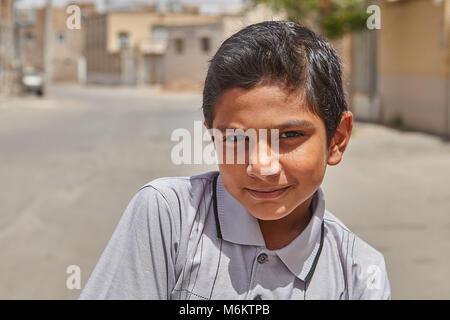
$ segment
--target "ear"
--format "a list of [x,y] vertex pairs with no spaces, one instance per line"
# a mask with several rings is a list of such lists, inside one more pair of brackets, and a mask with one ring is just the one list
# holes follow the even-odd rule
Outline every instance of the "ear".
[[353,127],[353,114],[349,111],[345,111],[342,115],[340,123],[332,139],[330,144],[327,162],[330,165],[337,165],[342,159],[343,154],[349,142],[349,141]]

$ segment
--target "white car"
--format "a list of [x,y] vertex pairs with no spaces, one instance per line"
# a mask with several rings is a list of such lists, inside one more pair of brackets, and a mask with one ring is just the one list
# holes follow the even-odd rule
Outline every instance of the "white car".
[[23,73],[22,78],[22,84],[26,92],[31,92],[35,93],[41,97],[44,93],[44,81],[43,77],[39,72],[35,71],[27,71]]

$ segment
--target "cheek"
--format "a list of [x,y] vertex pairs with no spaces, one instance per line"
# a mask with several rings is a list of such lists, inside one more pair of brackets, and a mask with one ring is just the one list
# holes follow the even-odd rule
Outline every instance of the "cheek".
[[242,174],[242,170],[246,171],[245,170],[245,165],[234,164],[230,164],[222,163],[223,164],[218,164],[219,170],[220,171],[222,176],[228,176],[237,177]]
[[235,189],[238,188],[237,182],[240,181],[240,180],[243,176],[242,170],[246,170],[244,169],[243,169],[243,166],[227,164],[219,164],[219,169],[222,181],[227,187],[231,189]]
[[284,169],[288,175],[297,176],[299,180],[304,182],[309,181],[314,184],[320,183],[323,179],[326,167],[326,152],[321,143],[316,141],[311,140],[297,148],[288,154],[281,156],[280,161]]

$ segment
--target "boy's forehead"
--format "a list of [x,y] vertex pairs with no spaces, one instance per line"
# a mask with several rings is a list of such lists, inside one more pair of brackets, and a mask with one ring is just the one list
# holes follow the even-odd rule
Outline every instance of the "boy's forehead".
[[227,90],[220,98],[215,105],[215,115],[212,126],[220,130],[242,128],[242,129],[253,128],[270,128],[283,129],[291,127],[300,127],[308,129],[313,129],[321,119],[309,110],[305,105],[302,98],[297,94],[290,94],[277,86],[262,86],[249,89],[235,88]]

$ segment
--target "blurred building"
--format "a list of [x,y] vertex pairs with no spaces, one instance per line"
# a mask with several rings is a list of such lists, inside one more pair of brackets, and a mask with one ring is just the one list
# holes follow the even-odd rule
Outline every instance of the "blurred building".
[[378,41],[378,88],[381,99],[380,119],[385,122],[398,118],[404,126],[437,134],[450,135],[450,118],[449,114],[450,102],[450,1],[421,0],[409,1],[404,1],[388,2],[383,3],[382,29],[380,31]]
[[161,83],[165,82],[164,57],[167,51],[169,41],[169,26],[185,26],[219,22],[221,17],[208,15],[202,15],[192,11],[170,12],[158,12],[151,5],[144,10],[124,10],[110,11],[98,16],[90,17],[84,20],[86,43],[85,49],[87,65],[87,82],[105,84],[130,84]]
[[223,40],[224,31],[223,30],[223,25],[220,21],[215,23],[208,23],[185,26],[171,26],[167,27],[169,39],[163,61],[164,65],[164,73],[162,78],[162,82],[170,86],[178,87],[189,86],[189,82],[201,88],[206,76],[208,66],[208,62],[212,56],[218,49]]
[[19,68],[19,62],[16,57],[15,29],[14,8],[14,0],[0,0],[0,96],[7,96],[16,93],[18,90]]
[[202,85],[205,77],[209,60],[225,38],[236,32],[246,25],[266,20],[274,20],[280,17],[273,15],[271,11],[262,6],[235,14],[226,14],[208,15],[199,13],[198,7],[182,5],[176,10],[164,10],[150,6],[136,10],[124,9],[107,12],[101,15],[89,17],[85,20],[87,75],[87,83],[112,84],[161,84],[168,88],[197,87]]
[[[69,29],[66,24],[70,14],[66,12],[66,7],[53,7],[51,14],[52,19],[50,40],[51,42],[50,60],[52,65],[51,72],[51,82],[75,82],[79,80],[80,76],[80,69],[83,65],[84,55],[84,36],[83,31],[84,25],[81,23],[81,29]],[[20,53],[22,65],[24,69],[35,69],[43,72],[45,68],[45,37],[46,7],[41,8],[30,8],[17,10],[17,16],[22,17],[19,26]],[[95,5],[92,3],[76,3],[80,8],[82,18],[96,14]]]
[[378,2],[381,9],[381,30],[366,32],[352,37],[351,71],[352,93],[352,109],[357,118],[385,123],[445,136],[450,136],[450,0],[384,0]]

